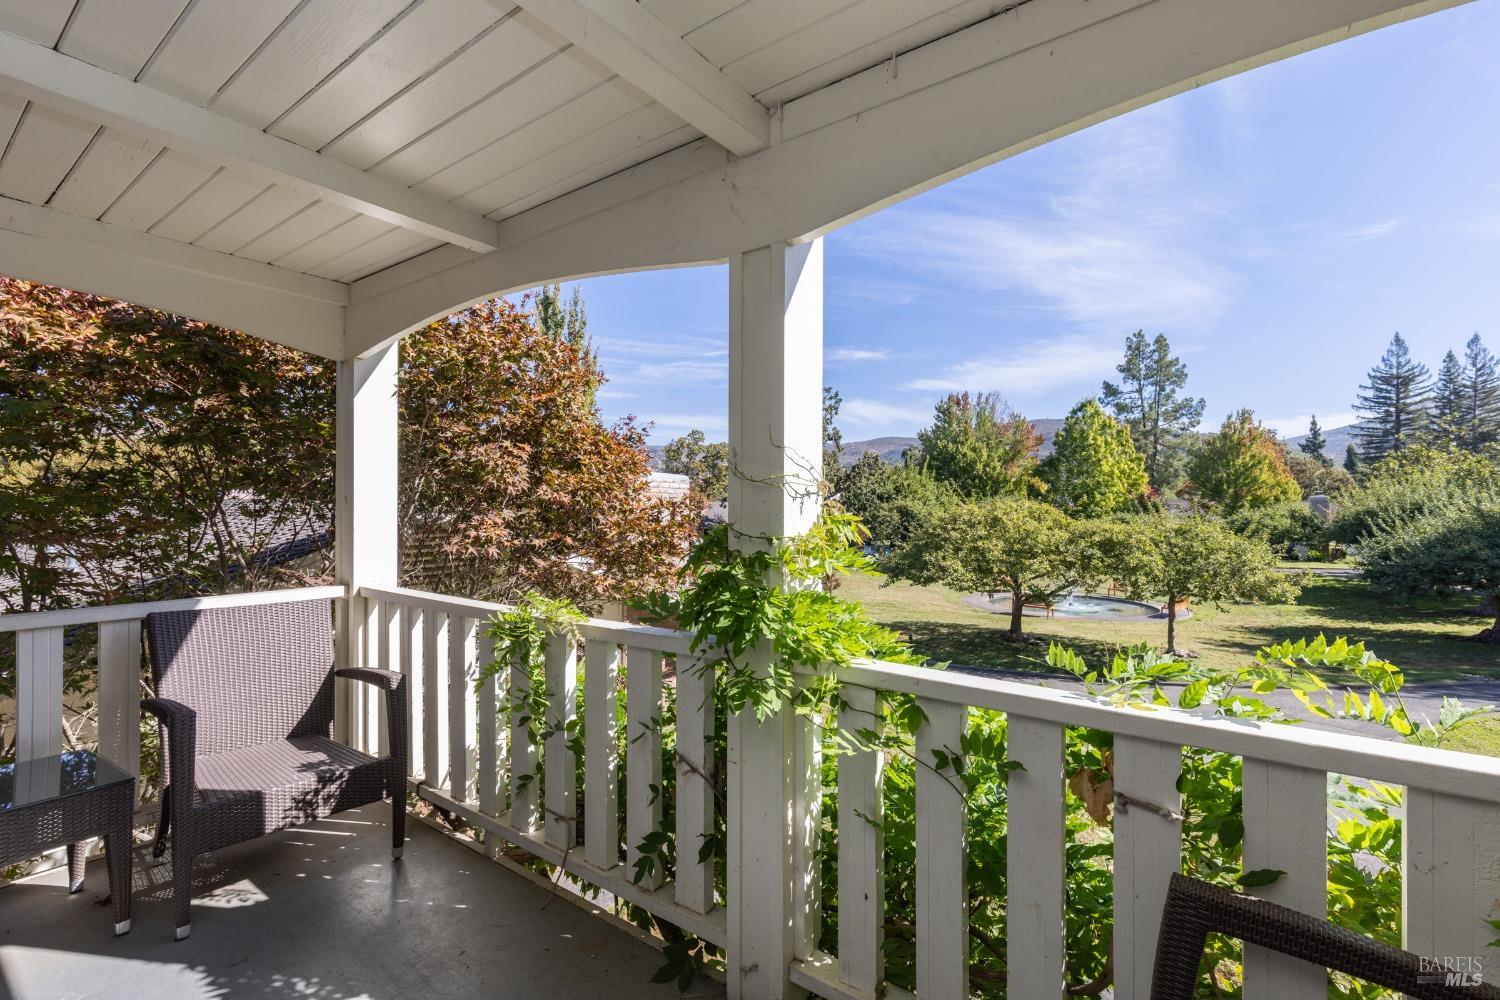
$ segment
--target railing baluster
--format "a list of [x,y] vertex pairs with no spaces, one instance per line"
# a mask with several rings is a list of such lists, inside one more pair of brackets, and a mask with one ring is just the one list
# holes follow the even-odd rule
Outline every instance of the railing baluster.
[[1064,726],[1011,714],[1007,726],[1007,751],[1009,762],[1022,765],[1010,771],[1007,780],[1007,937],[1006,948],[1007,994],[1014,997],[1061,998],[1065,988],[1064,898],[1065,864]]
[[[867,995],[875,996],[884,978],[883,934],[884,930],[884,841],[883,754],[878,746],[843,754],[838,759],[838,956],[840,981]],[[866,731],[878,738],[883,730],[878,692],[865,688],[845,686],[841,693],[844,703],[839,719],[840,729],[851,735]]]
[[447,658],[448,650],[448,615],[428,608],[423,613],[422,638],[424,681],[422,709],[425,741],[423,782],[436,787],[445,787],[449,781],[450,766],[449,762]]
[[[400,620],[400,606],[390,601],[379,601],[378,605],[374,654],[376,668],[384,670],[399,670],[399,651],[404,634]],[[379,691],[375,700],[379,718],[375,724],[376,742],[376,753],[383,755],[390,753],[390,736],[386,723],[388,714],[385,691]]]
[[17,720],[16,759],[22,761],[62,753],[63,671],[64,629],[60,626],[19,631],[16,638],[16,678]]
[[1500,964],[1500,950],[1489,945],[1498,936],[1488,921],[1499,916],[1496,900],[1500,900],[1500,804],[1408,787],[1405,791],[1402,860],[1402,892],[1403,948],[1432,959],[1473,960],[1473,967],[1457,970],[1482,973],[1487,984]]
[[426,726],[424,717],[426,677],[423,659],[426,644],[422,637],[423,615],[419,608],[402,604],[399,611],[400,642],[398,652],[399,668],[407,679],[409,706],[409,777],[418,778],[426,772]]
[[529,664],[521,656],[515,656],[509,666],[509,702],[511,771],[511,825],[522,832],[531,833],[537,831],[539,818],[538,775],[539,750],[531,734],[532,693],[532,679]]
[[714,833],[713,742],[715,715],[712,700],[712,673],[701,668],[702,658],[678,656],[676,663],[677,726],[676,731],[676,871],[674,888],[676,901],[696,913],[707,913],[714,905],[715,878],[713,860],[700,861],[699,856],[706,839]]
[[916,973],[917,995],[924,1000],[968,1000],[968,900],[966,884],[967,848],[966,809],[961,779],[947,758],[959,756],[967,711],[963,705],[918,698],[925,717],[916,734]]
[[[487,816],[498,817],[504,796],[501,762],[505,757],[506,733],[499,724],[498,701],[501,675],[491,671],[495,661],[493,637],[480,633],[476,642],[476,661],[479,671],[488,673],[476,696],[477,762],[476,796],[480,812]],[[487,853],[494,857],[495,837],[486,835]]]
[[455,800],[463,802],[474,801],[474,776],[477,751],[475,721],[476,695],[474,685],[477,676],[476,653],[476,620],[470,617],[452,616],[449,621],[448,727],[450,771],[449,792]]
[[595,867],[607,870],[620,865],[620,843],[618,825],[618,763],[616,750],[618,738],[618,692],[620,653],[618,644],[592,639],[586,643],[585,659],[586,740],[585,757],[585,857]]
[[[1246,890],[1254,895],[1320,918],[1326,918],[1328,895],[1327,843],[1328,839],[1327,773],[1246,757],[1242,769],[1244,837],[1243,866],[1245,872],[1272,869],[1285,873],[1272,883]],[[1244,947],[1245,1000],[1325,1000],[1328,990],[1326,971],[1317,966],[1246,943]]]
[[141,621],[100,622],[98,641],[99,695],[99,753],[131,774],[139,776],[140,722]]
[[[662,816],[661,788],[662,782],[660,717],[662,698],[662,655],[649,649],[632,646],[627,651],[627,722],[626,745],[627,793],[627,876],[634,879],[642,840],[660,828]],[[659,869],[654,869],[639,882],[652,889],[662,886],[663,878]]]
[[1180,795],[1176,785],[1181,772],[1182,746],[1117,734],[1114,743],[1114,980],[1118,1000],[1145,1000],[1149,997],[1160,921],[1170,875],[1181,868]]
[[[380,740],[384,727],[381,712],[381,692],[377,687],[359,682],[350,682],[355,692],[359,723],[358,748],[367,753],[376,754],[380,753]],[[363,613],[359,638],[359,666],[371,665],[378,660],[380,635],[383,623],[378,600],[360,598],[351,603]]]
[[818,719],[798,713],[792,721],[792,792],[794,900],[792,910],[794,958],[805,960],[813,956],[821,934],[822,894],[821,866],[818,856],[822,824],[822,764],[821,727]]
[[576,649],[571,636],[555,634],[547,639],[545,662],[546,666],[547,735],[545,751],[546,778],[545,785],[546,816],[544,825],[547,844],[561,848],[570,847],[576,840],[576,763],[568,729],[577,716]]

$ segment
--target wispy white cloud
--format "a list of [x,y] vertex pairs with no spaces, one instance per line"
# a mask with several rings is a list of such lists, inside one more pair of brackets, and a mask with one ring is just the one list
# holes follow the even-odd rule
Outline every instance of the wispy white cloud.
[[916,379],[907,383],[906,388],[933,391],[998,391],[1009,399],[1021,399],[1038,396],[1060,388],[1087,383],[1094,389],[1099,381],[1112,373],[1121,353],[1119,340],[1073,336],[1065,339],[1027,344],[1003,354],[974,358],[949,367],[940,374]]
[[1180,182],[1178,121],[1174,113],[1153,108],[1139,112],[1111,128],[1106,141],[1088,142],[1080,152],[1078,169],[1050,183],[1053,193],[1023,206],[1002,197],[942,202],[942,207],[899,206],[850,234],[854,252],[929,277],[934,285],[962,293],[1018,293],[1031,296],[1037,306],[1077,325],[1117,332],[1142,326],[1202,326],[1225,308],[1234,276],[1204,250],[1204,229],[1234,208],[1222,194],[1198,198]]
[[825,353],[825,363],[832,364],[854,364],[886,360],[892,355],[889,349],[881,349],[840,348]]
[[867,398],[855,397],[842,400],[837,422],[847,436],[852,434],[855,438],[884,435],[911,435],[931,421],[932,407],[897,403]]
[[[1305,414],[1290,417],[1261,419],[1261,424],[1284,438],[1301,436],[1307,433],[1312,414]],[[1349,411],[1337,411],[1318,414],[1318,420],[1324,431],[1353,424],[1358,420],[1357,414]]]
[[1365,242],[1385,237],[1402,229],[1406,224],[1406,219],[1398,217],[1393,217],[1381,221],[1353,229],[1343,234],[1343,239],[1348,242]]

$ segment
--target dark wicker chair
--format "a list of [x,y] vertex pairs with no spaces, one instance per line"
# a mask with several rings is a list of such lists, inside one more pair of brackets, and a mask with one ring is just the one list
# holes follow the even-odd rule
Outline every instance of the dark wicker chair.
[[[408,699],[406,679],[397,672],[363,668],[335,669],[330,601],[304,601],[242,607],[152,614],[145,621],[156,697],[144,700],[141,708],[157,717],[164,729],[166,783],[153,855],[160,861],[171,838],[177,940],[190,934],[191,866],[196,855],[391,797],[393,857],[400,858],[404,841]],[[389,756],[376,758],[332,740],[335,675],[371,684],[386,690]]]
[[1173,873],[1164,909],[1153,974],[1152,1000],[1194,1000],[1207,933],[1216,932],[1346,974],[1364,982],[1389,988],[1417,1000],[1450,1000],[1500,997],[1500,989],[1488,984],[1447,985],[1442,971],[1423,970],[1418,956],[1291,909]]

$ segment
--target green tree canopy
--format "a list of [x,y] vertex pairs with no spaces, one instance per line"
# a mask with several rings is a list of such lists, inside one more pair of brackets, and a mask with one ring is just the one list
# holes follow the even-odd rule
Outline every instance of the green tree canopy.
[[1353,442],[1346,447],[1345,457],[1343,467],[1352,477],[1356,477],[1362,473],[1364,466],[1357,447]]
[[1198,514],[1188,515],[1154,514],[1118,519],[1101,527],[1108,537],[1097,545],[1103,555],[1102,566],[1133,600],[1161,600],[1165,606],[1168,651],[1178,653],[1176,630],[1179,604],[1187,600],[1221,605],[1232,602],[1277,602],[1294,600],[1300,589],[1294,578],[1279,572],[1277,556],[1263,540],[1239,536],[1217,517]]
[[1195,447],[1189,466],[1189,475],[1194,493],[1224,515],[1233,515],[1244,509],[1301,499],[1302,491],[1289,469],[1282,448],[1271,433],[1258,424],[1250,410],[1241,409],[1226,419],[1219,431]]
[[1500,465],[1490,456],[1416,446],[1396,454],[1367,469],[1363,480],[1341,498],[1339,507],[1328,529],[1330,538],[1345,543],[1362,543],[1391,526],[1407,523],[1444,504],[1447,499],[1472,489],[1489,490],[1500,488]]
[[1072,409],[1054,438],[1052,455],[1042,462],[1040,472],[1049,489],[1048,500],[1074,516],[1095,517],[1118,512],[1138,503],[1149,487],[1144,459],[1134,446],[1128,429],[1106,413],[1097,401],[1091,398],[1079,403]]
[[1309,430],[1303,441],[1299,444],[1299,449],[1302,454],[1325,465],[1332,465],[1331,461],[1324,453],[1327,443],[1327,439],[1323,432],[1316,415],[1312,415],[1309,422]]
[[1043,439],[1025,418],[1006,407],[996,393],[963,393],[950,394],[936,404],[932,425],[919,432],[922,464],[928,474],[970,497],[1023,496],[1040,485],[1035,473],[1038,462],[1037,451]]
[[1354,407],[1362,416],[1354,431],[1363,461],[1375,462],[1389,454],[1419,443],[1427,422],[1431,380],[1428,368],[1412,358],[1404,338],[1396,332],[1381,360],[1369,373],[1367,384],[1362,385]]
[[898,547],[906,543],[915,529],[944,507],[956,501],[957,495],[953,488],[924,474],[917,467],[888,465],[876,452],[866,452],[857,462],[840,472],[835,481],[835,497],[845,509],[860,516],[876,545]]
[[1378,521],[1362,545],[1361,558],[1369,582],[1384,592],[1403,595],[1447,593],[1466,587],[1496,603],[1497,621],[1474,638],[1481,641],[1500,644],[1500,490],[1493,484],[1469,484],[1437,497],[1426,508],[1405,514],[1393,514]]
[[1239,535],[1264,542],[1281,552],[1296,544],[1315,545],[1324,538],[1325,527],[1321,519],[1304,503],[1297,501],[1245,509],[1225,520],[1226,524]]
[[894,578],[924,585],[941,584],[961,590],[1003,593],[1010,596],[1010,635],[1021,636],[1023,607],[1029,603],[1049,601],[1062,591],[1085,584],[1090,566],[1080,553],[1075,521],[1051,505],[1035,500],[1017,497],[992,497],[960,502],[941,509],[915,528],[907,545],[883,563],[883,568]]
[[1143,331],[1139,330],[1127,337],[1124,360],[1116,367],[1121,377],[1120,383],[1104,381],[1099,400],[1126,423],[1136,446],[1143,454],[1150,483],[1158,492],[1167,493],[1179,485],[1185,441],[1202,420],[1205,403],[1203,399],[1182,395],[1189,377],[1186,365],[1172,354],[1168,339],[1161,333],[1149,342]]
[[1467,342],[1461,384],[1462,409],[1459,421],[1459,445],[1474,451],[1500,441],[1500,375],[1497,371],[1497,360],[1484,345],[1477,332]]
[[1304,498],[1317,494],[1324,494],[1337,498],[1354,486],[1353,476],[1345,469],[1326,461],[1320,461],[1299,452],[1286,454],[1286,465],[1302,492]]
[[842,402],[841,394],[830,386],[824,386],[822,398],[823,479],[830,484],[834,481],[841,466],[843,447],[842,433],[836,422]]
[[728,498],[729,466],[727,442],[707,442],[702,430],[694,429],[687,434],[669,441],[663,450],[662,471],[688,476],[692,487],[714,502],[726,502]]

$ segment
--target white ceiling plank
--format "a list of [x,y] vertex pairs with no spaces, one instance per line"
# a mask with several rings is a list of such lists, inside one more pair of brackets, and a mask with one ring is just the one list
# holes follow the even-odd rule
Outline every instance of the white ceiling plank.
[[416,140],[442,122],[460,113],[568,44],[529,15],[518,14],[503,21],[453,59],[324,148],[323,153],[365,170]]
[[525,192],[495,209],[493,218],[501,219],[516,215],[601,179],[626,170],[642,162],[700,139],[702,135],[691,127],[678,124],[675,128],[665,125],[657,128],[645,113],[649,111],[661,112],[660,108],[646,109],[630,117],[631,129],[641,141],[635,146],[622,146],[622,151],[561,177],[554,177],[550,183],[543,183],[528,169],[522,172],[527,182],[516,187]]
[[746,156],[769,145],[769,113],[755,99],[722,73],[687,42],[633,0],[523,0],[520,6],[684,120],[737,154]]
[[425,0],[276,122],[269,130],[272,134],[312,149],[319,149],[427,73],[500,19],[501,14],[484,0]]
[[297,6],[297,0],[255,0],[254,4],[239,0],[197,0],[140,75],[139,81],[193,104],[205,105]]
[[738,249],[811,238],[956,177],[1099,122],[1203,84],[1345,38],[1456,5],[1462,0],[1348,0],[1310,5],[1298,0],[1263,0],[1255,5],[1205,4],[1198,0],[1091,0],[1087,3],[1023,4],[901,56],[897,75],[880,64],[783,107],[781,141],[762,152],[737,159],[699,141],[559,197],[500,224],[503,248],[472,258],[439,249],[354,284],[345,337],[349,357],[360,356],[395,337],[476,300],[556,280],[721,260]]
[[271,181],[298,187],[350,209],[476,250],[494,247],[497,237],[492,222],[296,145],[255,130],[217,114],[13,36],[0,34],[0,86],[86,118],[149,138],[186,153]]
[[490,97],[374,167],[372,172],[405,185],[414,185],[605,82],[607,71],[580,53],[568,49],[546,60]]
[[686,34],[684,40],[714,66],[725,67],[736,59],[794,34],[852,4],[850,0],[748,0],[723,15]]
[[309,272],[319,265],[328,261],[391,231],[393,227],[388,224],[366,216],[355,216],[344,224],[270,262],[276,266],[302,272]]
[[268,231],[237,251],[237,255],[265,262],[280,258],[348,222],[356,214],[339,206],[326,202],[316,202]]
[[502,140],[474,153],[421,183],[418,189],[453,200],[460,206],[483,213],[499,204],[481,193],[476,199],[468,196],[531,161],[606,126],[648,103],[649,99],[635,89],[616,79],[593,89],[558,109],[518,129]]
[[45,204],[57,189],[99,129],[96,124],[33,102],[25,110],[0,163],[0,195],[36,204]]
[[73,8],[73,3],[62,0],[0,0],[0,31],[4,31],[48,47],[56,46]]
[[695,29],[739,6],[742,0],[643,0],[642,6],[680,36],[684,36]]
[[186,0],[129,0],[128,4],[114,0],[79,0],[78,9],[69,22],[57,46],[59,51],[120,76],[134,79],[147,62],[186,6]]
[[263,179],[249,177],[226,168],[220,170],[150,229],[153,234],[192,244],[269,187]]
[[22,98],[0,92],[0,155],[4,151],[15,129],[19,123],[28,101]]
[[351,281],[392,262],[407,259],[439,245],[410,232],[397,229],[320,265],[308,272],[343,282]]
[[147,231],[207,181],[216,171],[216,166],[175,149],[166,149],[148,166],[100,218],[102,222],[123,228]]
[[283,270],[13,200],[0,198],[0,273],[105,295],[214,323],[326,357],[341,357],[343,315],[348,293],[348,286]]
[[502,174],[466,199],[466,203],[483,204],[486,214],[505,206],[509,206],[533,193],[571,182],[579,187],[604,174],[597,174],[586,182],[580,179],[603,163],[613,164],[631,156],[644,145],[680,128],[688,128],[692,139],[700,135],[660,106],[653,104],[636,109],[550,150],[544,151]]
[[158,143],[105,127],[97,135],[48,203],[49,207],[78,216],[95,219],[102,215],[163,149]]
[[209,104],[215,111],[261,130],[268,126],[384,28],[411,0],[309,0],[286,23],[225,86]]
[[224,253],[237,253],[244,247],[314,203],[316,199],[304,192],[281,186],[272,186],[194,241],[196,245]]

